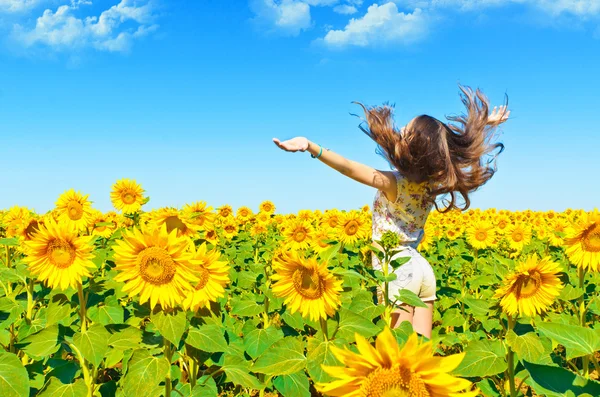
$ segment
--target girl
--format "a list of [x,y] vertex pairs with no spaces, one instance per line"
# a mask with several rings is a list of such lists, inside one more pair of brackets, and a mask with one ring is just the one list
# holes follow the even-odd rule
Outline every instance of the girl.
[[[470,205],[469,194],[488,181],[496,171],[495,158],[505,147],[500,143],[490,144],[495,128],[508,119],[508,97],[504,106],[496,107],[488,115],[489,107],[487,98],[478,88],[475,93],[468,87],[464,88],[459,84],[461,99],[467,110],[467,115],[446,118],[459,124],[446,123],[427,115],[417,116],[398,132],[393,126],[391,106],[376,107],[369,109],[358,103],[364,110],[368,127],[358,127],[378,144],[377,153],[383,156],[395,170],[390,171],[378,170],[345,158],[303,137],[298,137],[282,142],[275,137],[273,142],[284,151],[307,151],[315,158],[354,180],[373,187],[377,190],[372,210],[373,240],[379,240],[385,231],[390,230],[398,234],[402,251],[394,257],[410,255],[410,260],[396,270],[397,278],[389,285],[389,297],[395,297],[400,289],[407,288],[419,296],[426,304],[427,308],[414,307],[399,301],[392,318],[392,326],[396,327],[403,321],[410,321],[417,332],[431,339],[433,311],[433,302],[436,298],[436,279],[431,265],[416,249],[423,236],[423,229],[428,215],[433,206],[438,210],[437,196],[449,194],[451,200],[445,200],[445,207],[441,212],[457,209],[466,210]],[[382,269],[377,256],[373,255],[373,268]],[[484,162],[484,156],[498,148],[498,152],[489,160]],[[457,193],[465,200],[462,209],[457,204]]]

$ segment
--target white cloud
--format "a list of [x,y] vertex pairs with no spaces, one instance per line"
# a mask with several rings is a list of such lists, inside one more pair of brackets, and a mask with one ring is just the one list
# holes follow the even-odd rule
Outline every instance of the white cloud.
[[260,23],[265,23],[273,26],[278,30],[286,34],[295,35],[299,34],[301,30],[307,30],[311,25],[310,6],[304,2],[293,0],[255,0],[250,4],[256,15],[256,21]]
[[[130,49],[135,38],[141,37],[159,28],[153,22],[155,18],[152,2],[147,2],[141,5],[130,0],[122,0],[116,5],[104,11],[98,16],[90,16],[83,18],[76,17],[73,12],[81,5],[90,4],[85,0],[75,0],[69,5],[62,5],[54,12],[47,8],[41,17],[37,18],[35,28],[28,29],[20,25],[15,25],[12,37],[26,47],[31,47],[39,44],[48,46],[56,50],[74,50],[90,47],[100,50],[115,52],[124,52]],[[121,29],[125,22],[137,24],[136,28]]]
[[357,46],[361,47],[383,45],[390,43],[396,43],[409,44],[427,36],[429,21],[423,10],[417,8],[411,13],[399,12],[397,6],[391,2],[381,5],[373,4],[368,8],[367,12],[362,18],[356,19],[352,18],[343,30],[330,30],[323,39],[324,43],[331,47]]
[[505,6],[511,4],[524,4],[541,10],[553,16],[558,16],[564,14],[570,14],[582,17],[600,15],[600,0],[395,0],[396,3],[409,8],[438,8],[451,7],[460,11],[470,11],[479,10],[490,7]]
[[339,5],[333,8],[334,12],[341,14],[350,15],[355,13],[359,11],[357,9],[355,6],[346,4],[344,5]]
[[34,7],[38,4],[40,0],[0,0],[0,12],[19,12],[23,11],[28,10]]
[[311,6],[331,6],[336,4],[340,1],[338,0],[303,0],[301,1]]

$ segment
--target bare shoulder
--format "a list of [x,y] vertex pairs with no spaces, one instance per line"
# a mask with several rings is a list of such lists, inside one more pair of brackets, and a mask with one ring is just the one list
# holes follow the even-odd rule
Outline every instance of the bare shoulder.
[[395,202],[397,198],[397,176],[395,171],[381,170],[377,170],[380,182],[376,188],[384,193],[388,201]]

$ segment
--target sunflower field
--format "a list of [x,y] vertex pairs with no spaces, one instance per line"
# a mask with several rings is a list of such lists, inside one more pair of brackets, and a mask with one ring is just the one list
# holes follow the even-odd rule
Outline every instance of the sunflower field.
[[[378,302],[377,288],[385,290],[405,258],[390,260],[399,250],[397,236],[387,232],[376,247],[371,240],[371,214],[368,206],[355,210],[300,211],[296,214],[277,214],[273,203],[265,200],[256,211],[224,205],[215,209],[202,202],[149,211],[142,208],[149,200],[141,186],[131,179],[117,180],[110,194],[115,211],[104,213],[94,209],[87,195],[72,190],[62,193],[53,210],[41,215],[19,205],[0,212],[0,396],[81,397],[101,396],[148,397],[282,396],[287,397],[332,396],[404,397],[531,396],[600,396],[600,297],[600,212],[576,210],[539,212],[489,209],[430,213],[419,249],[436,272],[437,288],[432,339],[416,334],[408,321],[390,329],[391,313],[395,299],[421,308],[426,305],[409,290]],[[373,254],[386,264],[381,272],[371,266]]]

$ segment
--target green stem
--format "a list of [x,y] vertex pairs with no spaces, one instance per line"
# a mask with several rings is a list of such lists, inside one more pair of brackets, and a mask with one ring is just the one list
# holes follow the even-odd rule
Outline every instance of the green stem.
[[[587,309],[585,303],[584,297],[585,293],[582,294],[579,299],[580,305],[579,311],[580,313],[580,324],[582,327],[586,327],[586,315]],[[589,356],[582,356],[583,377],[589,378]],[[579,288],[584,292],[584,287],[586,271],[584,268],[578,267],[579,283]]]
[[29,279],[27,289],[27,305],[26,320],[31,323],[33,310],[34,305],[33,300],[34,281],[33,279]]
[[93,397],[93,391],[94,387],[93,383],[93,379],[89,371],[88,364],[79,350],[75,345],[67,342],[70,347],[72,351],[74,351],[79,361],[83,374],[84,380],[87,386],[88,390],[87,397]]
[[81,331],[82,333],[86,332],[87,328],[86,309],[86,300],[85,300],[83,292],[81,283],[79,283],[77,287],[77,291],[79,300],[80,308],[79,312],[80,316],[81,327]]
[[173,353],[171,349],[171,343],[163,337],[164,349],[164,354],[168,362],[168,370],[165,377],[165,397],[170,397],[171,395],[172,382],[171,381],[171,361]]
[[325,341],[329,341],[328,334],[326,319],[321,317],[320,320],[321,329],[323,333]]
[[[514,353],[511,347],[507,345],[507,359],[508,367],[507,369],[509,382],[510,392],[511,397],[515,397],[517,396],[515,384],[514,371]],[[514,328],[515,322],[511,315],[508,315],[508,327],[510,331]]]
[[[9,268],[10,268],[10,247],[7,245],[5,245],[6,259],[6,267]],[[10,295],[12,292],[12,286],[10,282],[7,282],[7,289]]]
[[189,363],[188,368],[189,366],[189,377],[190,383],[192,390],[195,386],[197,381],[197,371],[198,369],[196,364],[196,360],[192,357],[190,357]]

